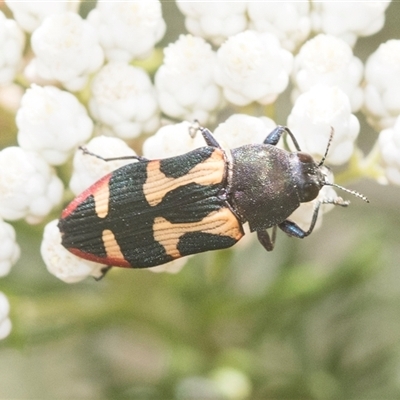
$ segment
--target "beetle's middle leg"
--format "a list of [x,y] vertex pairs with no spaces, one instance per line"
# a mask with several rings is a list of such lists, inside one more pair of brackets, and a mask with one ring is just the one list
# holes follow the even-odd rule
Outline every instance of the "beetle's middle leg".
[[267,230],[263,231],[257,231],[257,236],[259,241],[267,251],[272,251],[274,248],[276,236],[277,227],[275,224],[272,229],[272,238],[269,234]]

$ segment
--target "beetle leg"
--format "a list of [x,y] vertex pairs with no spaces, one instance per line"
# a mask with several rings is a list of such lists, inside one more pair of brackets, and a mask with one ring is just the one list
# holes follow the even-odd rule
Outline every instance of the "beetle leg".
[[203,127],[199,127],[200,131],[204,139],[208,146],[218,148],[222,149],[221,148],[221,147],[217,140],[215,138],[211,131],[208,129]]
[[108,271],[111,270],[112,266],[106,266],[102,268],[101,271],[102,274],[98,277],[93,278],[97,281],[99,281],[104,278]]
[[301,151],[300,147],[294,135],[288,127],[284,126],[280,126],[278,125],[267,137],[264,141],[263,143],[266,144],[274,145],[275,146],[279,141],[283,133],[286,132],[290,136],[297,151]]
[[111,161],[122,160],[129,160],[131,159],[141,161],[148,161],[148,159],[144,157],[135,155],[106,158],[99,155],[91,152],[86,147],[80,146],[79,147],[79,148],[84,154],[93,156],[107,162]]
[[201,126],[197,120],[195,120],[193,124],[189,127],[189,133],[192,138],[194,138],[198,130],[199,131],[200,131],[207,145],[211,147],[218,148],[222,148],[210,130],[206,128]]
[[316,203],[313,214],[311,222],[309,229],[305,231],[299,227],[296,223],[292,222],[293,221],[286,220],[279,224],[279,228],[289,235],[289,236],[293,236],[299,238],[305,238],[311,234],[315,226],[318,216],[319,211],[321,204],[331,204],[346,207],[351,203],[344,200],[340,197],[334,198],[322,199]]
[[271,238],[268,232],[269,231],[257,231],[257,236],[259,241],[267,251],[272,251],[274,248],[276,236],[277,226],[275,225],[272,229],[272,236]]
[[316,204],[309,229],[305,231],[292,221],[286,220],[279,224],[280,229],[290,236],[293,236],[299,238],[304,238],[310,235],[312,232],[315,226],[318,216],[318,214],[321,203],[319,200]]

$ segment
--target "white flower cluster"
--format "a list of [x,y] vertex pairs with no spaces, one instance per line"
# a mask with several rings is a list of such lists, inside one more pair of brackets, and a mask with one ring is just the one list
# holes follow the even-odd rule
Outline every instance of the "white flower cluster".
[[[9,274],[12,267],[17,261],[20,255],[20,248],[16,242],[16,237],[14,228],[9,224],[0,219],[0,277],[3,277]],[[0,292],[0,340],[5,338],[11,333],[12,324],[9,315],[10,306],[7,298],[4,293]]]
[[275,122],[271,119],[267,117],[261,117],[259,118],[243,114],[234,114],[215,128],[214,135],[223,148],[232,149],[248,144],[258,143],[262,143],[268,135],[276,126]]
[[38,28],[45,18],[52,15],[64,13],[72,10],[73,3],[68,0],[61,0],[50,2],[44,2],[41,0],[34,0],[27,2],[22,2],[18,0],[5,0],[5,2],[11,10],[16,21],[21,28],[27,32],[32,33],[37,28]]
[[385,20],[385,11],[391,1],[344,2],[336,0],[279,2],[245,1],[226,2],[222,1],[202,2],[195,0],[176,0],[179,9],[185,16],[185,24],[188,31],[194,35],[201,36],[217,45],[221,44],[225,39],[247,29],[253,29],[257,31],[273,33],[285,48],[291,51],[295,50],[309,35],[311,31],[332,34],[344,40],[354,47],[358,37],[369,36],[377,32],[383,27]]
[[29,74],[37,76],[50,82],[56,80],[62,83],[64,87],[71,91],[81,90],[87,82],[89,75],[97,70],[102,65],[104,58],[103,50],[99,44],[95,30],[89,23],[76,14],[68,11],[67,13],[57,14],[47,17],[37,29],[33,32],[31,40],[32,49],[35,55],[29,66]]
[[399,94],[400,88],[400,40],[396,40],[392,39],[380,45],[378,49],[367,59],[365,70],[365,101],[364,105],[368,120],[368,122],[378,129],[387,128],[393,125],[398,115],[400,115],[400,98]]
[[204,124],[210,119],[210,114],[216,112],[220,106],[221,100],[221,91],[214,80],[213,75],[217,60],[216,55],[209,44],[204,41],[201,37],[194,37],[191,35],[181,35],[177,41],[164,49],[164,63],[157,71],[155,78],[155,85],[157,90],[160,107],[163,112],[169,116],[178,119],[191,121],[196,119]]
[[20,255],[20,248],[16,241],[16,235],[13,226],[1,220],[0,221],[0,277],[6,276],[10,271],[12,267],[17,261]]
[[99,133],[104,134],[115,135],[124,139],[129,139],[137,137],[142,133],[146,133],[153,132],[159,125],[158,107],[155,90],[146,72],[140,68],[131,66],[121,62],[111,62],[103,67],[98,73],[94,79],[91,86],[91,97],[89,101],[90,112],[99,125]]
[[9,314],[10,306],[7,297],[3,294],[5,293],[0,292],[0,340],[4,339],[6,337],[10,334],[12,326],[11,319],[10,321]]
[[186,16],[185,24],[188,31],[194,35],[203,37],[210,40],[216,44],[220,44],[228,37],[236,34],[246,29],[247,24],[245,12],[246,12],[246,1],[224,2],[219,1],[213,2],[200,2],[196,0],[176,0],[176,3],[181,12]]
[[[73,159],[73,169],[69,185],[71,190],[75,195],[79,194],[102,177],[116,169],[133,161],[130,160],[122,160],[107,162],[96,157],[86,155],[81,151],[77,151]],[[124,156],[134,156],[135,152],[122,140],[114,137],[99,136],[92,139],[85,147],[88,151],[105,158],[112,158]]]
[[218,50],[218,62],[215,74],[216,82],[222,87],[225,98],[234,104],[242,106],[249,104],[254,101],[264,104],[272,103],[280,93],[286,89],[289,81],[289,75],[292,69],[293,56],[290,52],[282,48],[278,40],[274,35],[267,33],[258,33],[254,31],[245,31],[229,38]]
[[7,220],[25,219],[28,223],[39,223],[47,216],[54,206],[58,205],[61,201],[63,190],[63,185],[61,181],[55,173],[54,169],[49,166],[41,156],[34,152],[31,152],[15,146],[16,147],[7,147],[0,152],[0,170],[2,171],[0,179],[0,217]]
[[351,113],[351,107],[349,99],[343,91],[336,86],[316,85],[298,97],[288,117],[287,124],[296,136],[300,146],[317,159],[321,159],[325,152],[328,142],[331,129],[334,128],[334,135],[327,158],[327,163],[333,165],[340,165],[345,164],[349,160],[353,153],[356,139],[359,133],[360,127],[359,121],[355,115]]
[[75,283],[80,281],[89,276],[96,278],[100,278],[103,274],[102,269],[104,265],[81,259],[75,256],[67,250],[61,245],[61,235],[57,225],[59,220],[53,220],[45,226],[41,250],[42,257],[47,267],[48,271],[54,275],[59,279],[67,283]]
[[322,84],[336,86],[343,90],[350,100],[353,111],[358,111],[361,107],[363,100],[363,91],[361,87],[361,82],[363,75],[363,66],[361,60],[354,56],[351,47],[344,41],[334,36],[330,35],[321,34],[306,42],[301,48],[294,61],[293,81],[295,88],[292,93],[292,99],[295,100],[300,93],[304,93],[315,85]]
[[[25,219],[28,223],[40,223],[57,207],[60,211],[64,185],[56,173],[60,171],[68,189],[65,198],[77,195],[105,174],[133,160],[107,162],[76,150],[82,145],[95,154],[110,158],[136,155],[131,146],[150,159],[172,157],[205,145],[202,135],[189,136],[194,131],[193,119],[205,126],[214,124],[216,138],[226,150],[250,143],[261,143],[276,126],[276,122],[264,115],[280,118],[294,133],[302,150],[319,160],[324,156],[332,129],[334,133],[326,163],[340,166],[351,165],[358,151],[356,143],[361,125],[354,113],[362,111],[371,125],[382,132],[379,139],[380,163],[390,183],[400,184],[398,122],[394,125],[400,113],[400,40],[389,40],[372,53],[365,65],[352,53],[358,37],[374,34],[383,26],[385,11],[390,2],[362,2],[322,1],[300,2],[214,1],[176,0],[176,4],[184,16],[187,32],[181,32],[177,40],[164,46],[163,53],[154,47],[163,39],[166,30],[161,1],[97,2],[85,17],[80,16],[80,3],[62,0],[43,4],[39,1],[25,2],[5,0],[15,19],[8,19],[0,12],[0,92],[5,93],[17,84],[25,92],[15,100],[18,145],[0,150],[0,237],[4,237],[0,249],[0,275],[7,273],[18,257],[19,252],[12,227],[1,220]],[[50,272],[67,282],[75,282],[89,275],[100,277],[104,266],[80,260],[62,247],[56,221],[47,224],[42,246],[42,255]],[[314,203],[302,205],[291,218],[303,227],[308,227]],[[291,111],[282,116],[275,100],[289,87],[293,104]],[[184,261],[179,260],[164,270],[178,270]],[[333,198],[332,187],[320,195]],[[73,154],[72,171],[68,172]]]
[[369,36],[379,31],[383,27],[385,20],[384,12],[389,5],[391,1],[374,1],[356,2],[336,0],[320,0],[316,1],[312,1],[312,25],[314,31],[326,33],[334,35],[345,40],[353,47],[358,37]]
[[19,67],[22,61],[22,54],[25,42],[25,39],[22,31],[15,21],[10,19],[7,19],[0,10],[0,47],[2,50],[0,53],[0,85],[8,84],[12,82]]
[[25,150],[38,152],[50,165],[60,165],[65,163],[77,146],[84,143],[91,135],[93,130],[93,123],[87,114],[86,110],[82,104],[70,93],[59,89],[53,86],[48,86],[42,87],[37,85],[33,85],[25,93],[21,100],[21,106],[18,111],[16,117],[16,121],[18,128],[18,144]]
[[155,45],[164,35],[166,28],[165,22],[162,17],[161,4],[158,0],[147,0],[145,1],[113,2],[98,2],[95,9],[90,12],[88,16],[88,22],[95,27],[99,37],[99,42],[104,50],[107,60],[130,62],[132,59],[145,58],[150,55]]
[[400,186],[400,115],[396,120],[396,121],[393,127],[382,130],[379,136],[379,148],[381,156],[382,163],[384,167],[386,177],[389,182],[396,185]]
[[310,2],[271,2],[251,1],[247,4],[248,10],[249,24],[249,28],[259,32],[268,32],[274,34],[279,40],[282,46],[289,51],[293,51],[302,43],[306,40],[309,35],[311,30],[310,7]]

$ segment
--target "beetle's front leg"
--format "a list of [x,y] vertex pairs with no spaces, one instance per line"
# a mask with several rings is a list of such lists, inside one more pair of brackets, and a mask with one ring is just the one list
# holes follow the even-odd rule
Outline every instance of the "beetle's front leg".
[[301,151],[300,147],[294,135],[287,126],[280,126],[278,125],[267,137],[264,141],[263,144],[277,145],[283,133],[285,133],[289,134],[292,140],[297,151]]
[[189,132],[190,135],[193,139],[195,136],[197,131],[200,131],[205,141],[208,146],[217,148],[221,148],[220,144],[218,142],[210,130],[206,128],[201,126],[197,120],[195,120],[191,127],[190,125]]
[[277,226],[275,225],[272,229],[272,236],[271,238],[268,232],[269,231],[257,231],[257,236],[259,241],[267,251],[272,251],[274,248],[276,236]]
[[332,198],[322,199],[317,202],[315,206],[311,222],[309,229],[305,231],[292,221],[286,220],[279,224],[278,227],[290,236],[293,236],[299,238],[305,238],[311,234],[315,226],[318,216],[319,211],[321,204],[331,204],[346,207],[351,203],[344,200],[340,197]]
[[305,231],[292,221],[286,220],[279,224],[279,228],[283,231],[290,236],[293,236],[301,239],[306,237],[310,235],[312,232],[315,226],[317,220],[320,207],[321,203],[322,202],[318,201],[314,209],[314,210],[311,222],[309,229]]

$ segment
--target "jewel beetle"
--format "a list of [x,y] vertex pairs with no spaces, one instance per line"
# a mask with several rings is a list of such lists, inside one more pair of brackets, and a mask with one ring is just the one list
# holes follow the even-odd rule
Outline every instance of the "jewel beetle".
[[[363,195],[328,182],[324,170],[324,163],[333,134],[333,129],[324,157],[317,163],[309,154],[302,152],[293,133],[287,127],[278,126],[267,136],[263,143],[245,145],[231,150],[223,149],[208,129],[198,126],[189,130],[192,135],[199,129],[207,145],[176,157],[157,160],[151,160],[138,156],[111,158],[103,158],[83,149],[87,153],[107,161],[132,158],[135,162],[130,163],[106,175],[73,200],[62,213],[58,226],[62,236],[62,245],[74,254],[82,258],[112,266],[139,268],[157,266],[187,255],[230,247],[240,240],[244,234],[242,225],[248,221],[251,232],[256,232],[260,242],[268,252],[274,249],[277,226],[289,236],[304,238],[312,232],[316,222],[320,205],[324,203],[346,206],[350,203],[340,197],[317,200],[309,230],[304,230],[288,218],[301,204],[316,199],[323,185],[336,186],[368,202]],[[297,151],[291,152],[275,147],[284,133],[289,135]],[[272,235],[267,232],[272,227]]]

